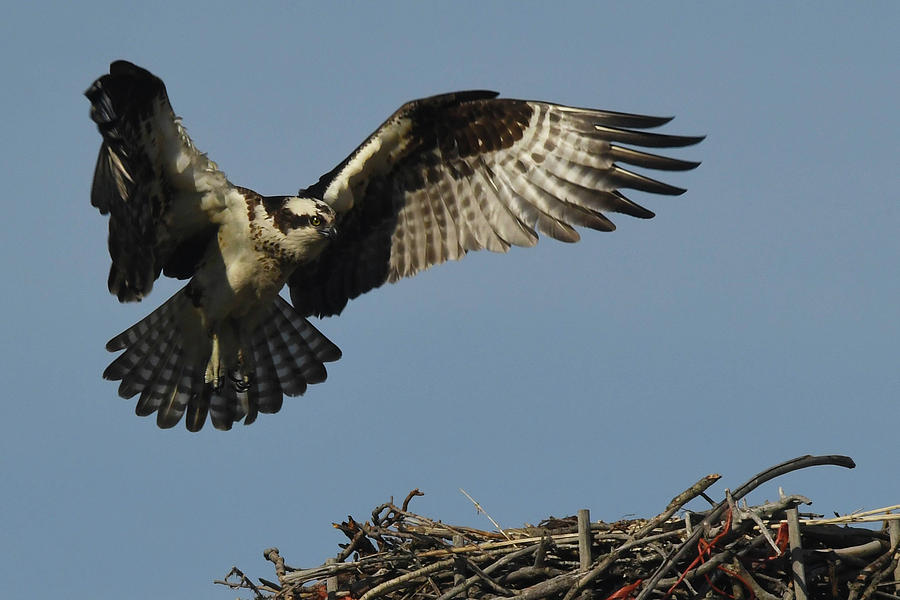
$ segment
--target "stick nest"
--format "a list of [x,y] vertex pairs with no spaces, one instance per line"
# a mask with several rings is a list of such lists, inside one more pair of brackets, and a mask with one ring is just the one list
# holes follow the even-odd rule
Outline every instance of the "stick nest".
[[[300,600],[429,600],[513,598],[517,600],[616,600],[657,598],[826,599],[900,598],[900,584],[897,580],[900,536],[899,505],[826,520],[798,512],[798,507],[811,501],[797,494],[757,506],[749,506],[740,499],[763,482],[797,469],[826,464],[853,468],[852,459],[839,456],[804,456],[770,468],[715,502],[704,492],[721,477],[708,475],[672,499],[665,511],[654,518],[612,522],[590,521],[586,509],[571,517],[546,519],[537,526],[491,531],[449,525],[412,512],[408,506],[419,490],[411,491],[399,507],[392,500],[373,509],[370,521],[348,520],[335,525],[350,539],[335,557],[316,568],[303,569],[287,566],[276,548],[267,549],[263,556],[274,564],[277,582],[261,578],[255,583],[236,567],[218,584],[249,591],[255,599]],[[700,495],[710,502],[709,511],[685,511],[682,506]],[[880,530],[849,525],[862,522],[881,522]]]

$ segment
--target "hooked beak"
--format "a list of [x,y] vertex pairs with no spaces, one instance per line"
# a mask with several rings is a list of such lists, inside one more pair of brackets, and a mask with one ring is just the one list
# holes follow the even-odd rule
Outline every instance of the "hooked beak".
[[332,226],[327,228],[319,230],[319,233],[328,239],[332,240],[336,237],[337,233],[336,227]]

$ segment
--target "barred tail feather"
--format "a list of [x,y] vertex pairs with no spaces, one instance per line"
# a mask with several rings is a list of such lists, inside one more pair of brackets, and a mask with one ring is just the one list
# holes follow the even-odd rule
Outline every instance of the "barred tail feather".
[[284,395],[292,396],[303,395],[309,383],[318,383],[326,380],[327,372],[323,363],[338,360],[342,354],[339,349],[281,297],[277,295],[269,315],[259,329],[253,343],[254,351],[262,360],[257,363],[256,382],[264,384],[260,389],[280,387]]
[[118,393],[125,399],[140,394],[134,411],[140,416],[156,415],[159,428],[172,428],[183,418],[188,431],[200,431],[208,416],[215,428],[226,431],[243,418],[245,425],[254,422],[259,413],[274,413],[280,411],[284,395],[295,396],[303,394],[309,384],[323,382],[327,375],[324,363],[340,359],[341,351],[281,297],[276,297],[257,327],[253,328],[240,351],[243,360],[240,364],[222,365],[222,372],[228,375],[217,385],[205,381],[207,356],[197,356],[197,344],[184,339],[181,329],[188,311],[194,310],[184,288],[148,316],[111,340],[106,347],[112,351],[125,350],[104,371],[104,378],[121,381]]
[[189,396],[186,409],[185,422],[186,428],[190,431],[195,432],[200,430],[205,422],[209,409],[210,404],[206,392],[210,388],[205,383],[204,378],[202,373],[198,373],[194,365],[188,365],[183,372],[179,385],[180,389],[189,390]]
[[158,394],[154,396],[155,383],[168,363],[171,354],[176,351],[176,327],[170,327],[165,332],[165,342],[151,351],[146,351],[141,364],[145,366],[141,369],[125,375],[119,389],[119,396],[126,398],[131,397],[137,393],[141,393],[134,412],[140,416],[148,416],[158,409],[161,399]]
[[182,350],[180,344],[174,347],[165,368],[164,368],[154,384],[154,395],[158,396],[160,400],[157,410],[157,426],[165,429],[173,427],[181,420],[191,396],[191,389],[189,385],[186,390],[181,386],[183,373],[185,368]]
[[[247,391],[239,387],[234,382],[230,382],[214,392],[210,399],[209,414],[214,427],[220,430],[229,430],[234,423],[243,419],[245,425],[254,422],[256,411],[250,406]],[[250,414],[255,415],[250,419]]]
[[258,412],[270,414],[277,413],[282,407],[284,395],[268,346],[266,335],[258,335],[253,338],[251,346],[255,368],[255,377],[254,384],[248,389],[250,406],[254,409],[246,418],[245,423],[254,422]]
[[[305,393],[307,386],[307,382],[300,371],[299,364],[295,357],[295,353],[299,353],[299,348],[291,343],[299,338],[299,334],[292,328],[288,330],[283,329],[284,321],[277,326],[274,323],[275,319],[271,319],[262,326],[262,331],[266,338],[269,354],[272,360],[278,380],[284,394],[288,396],[298,396]],[[305,356],[296,357],[302,360]]]
[[[152,329],[147,329],[140,338],[130,334],[134,329],[147,327],[144,320],[117,337],[128,334],[134,339],[119,347],[127,350],[110,364],[104,372],[103,377],[110,380],[121,380],[119,395],[124,398],[131,398],[154,381],[161,367],[161,359],[168,356],[171,344],[175,342],[176,329],[174,325],[175,311],[170,303],[166,303],[157,311],[151,314],[154,320]],[[156,352],[149,352],[153,348],[157,348]],[[110,347],[115,338],[106,347]],[[156,314],[162,312],[161,317]]]
[[148,356],[148,360],[156,365],[148,381],[140,390],[140,395],[134,411],[139,416],[148,416],[157,411],[163,401],[164,391],[159,390],[157,383],[166,369],[170,369],[172,355],[176,350],[175,333],[173,327],[170,343],[155,350],[153,354]]

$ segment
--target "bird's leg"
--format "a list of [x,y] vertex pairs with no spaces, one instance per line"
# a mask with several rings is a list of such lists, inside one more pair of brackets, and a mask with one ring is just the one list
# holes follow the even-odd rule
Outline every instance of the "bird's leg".
[[211,352],[205,374],[205,383],[212,384],[215,389],[220,389],[222,376],[221,375],[220,350],[219,336],[215,333],[211,333]]
[[244,356],[244,349],[239,347],[237,357],[237,367],[229,376],[234,388],[238,392],[245,392],[249,390],[251,384],[250,381],[250,374],[247,363]]

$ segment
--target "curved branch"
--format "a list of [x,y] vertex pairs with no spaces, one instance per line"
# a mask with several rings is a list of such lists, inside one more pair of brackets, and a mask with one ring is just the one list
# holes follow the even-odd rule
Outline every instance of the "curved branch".
[[[856,466],[854,462],[850,457],[839,455],[831,455],[819,456],[805,455],[776,465],[758,474],[736,489],[732,494],[733,500],[738,500],[749,493],[757,487],[781,475],[797,470],[813,466],[830,465],[852,468]],[[697,542],[700,538],[712,525],[720,520],[728,506],[727,499],[713,508],[702,522],[677,550],[655,571],[653,575],[644,585],[636,600],[646,600],[658,583]]]

